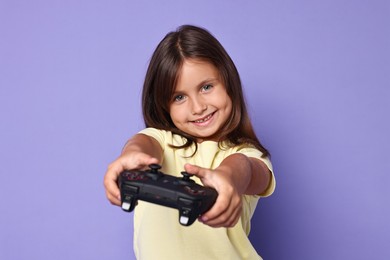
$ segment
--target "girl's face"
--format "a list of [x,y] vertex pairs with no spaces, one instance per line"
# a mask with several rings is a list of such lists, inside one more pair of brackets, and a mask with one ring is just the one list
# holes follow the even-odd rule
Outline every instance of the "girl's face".
[[[197,138],[199,142],[205,140],[217,133],[231,115],[232,107],[232,102],[226,91],[224,84],[221,81],[217,68],[211,63],[203,61],[191,59],[184,60],[184,62],[179,75],[173,98],[170,102],[170,115],[173,122],[178,129]],[[215,140],[220,136],[216,135]]]

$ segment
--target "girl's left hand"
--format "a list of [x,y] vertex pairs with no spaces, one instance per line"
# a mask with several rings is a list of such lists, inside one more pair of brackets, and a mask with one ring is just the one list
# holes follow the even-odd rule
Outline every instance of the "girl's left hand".
[[186,164],[184,167],[187,172],[198,177],[205,186],[211,187],[217,190],[218,194],[217,200],[210,210],[203,214],[199,219],[203,223],[212,227],[233,227],[238,221],[241,215],[242,205],[242,199],[241,194],[238,193],[237,188],[231,178],[229,178],[230,175],[219,169],[212,170],[189,164]]

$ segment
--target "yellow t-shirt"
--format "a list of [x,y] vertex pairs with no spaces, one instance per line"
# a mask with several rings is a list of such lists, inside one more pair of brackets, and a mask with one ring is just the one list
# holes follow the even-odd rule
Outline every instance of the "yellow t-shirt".
[[[233,228],[213,228],[196,221],[189,227],[180,225],[178,210],[142,201],[138,201],[134,211],[134,251],[137,259],[144,260],[215,259],[227,260],[232,259],[261,259],[248,239],[250,228],[250,220],[256,207],[259,197],[271,195],[275,187],[275,181],[273,177],[271,183],[265,193],[260,196],[243,195],[243,208],[240,220]],[[157,139],[163,150],[162,172],[176,176],[181,176],[185,163],[190,163],[201,167],[213,169],[219,166],[223,159],[234,153],[242,153],[248,156],[261,159],[272,172],[272,166],[270,161],[261,157],[262,152],[252,147],[237,147],[221,149],[215,141],[205,141],[199,144],[197,153],[191,157],[194,151],[194,146],[184,149],[173,149],[168,144],[182,145],[185,139],[168,131],[148,128],[139,132]],[[198,178],[193,177],[196,182],[202,184]]]

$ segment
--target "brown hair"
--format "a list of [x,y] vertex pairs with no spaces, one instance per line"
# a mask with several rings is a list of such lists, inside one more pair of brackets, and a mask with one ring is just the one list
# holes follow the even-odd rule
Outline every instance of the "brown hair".
[[225,86],[228,95],[231,99],[233,105],[231,118],[221,127],[218,133],[219,141],[227,140],[229,145],[233,146],[243,144],[252,144],[262,152],[264,156],[268,156],[269,152],[263,147],[256,136],[249,118],[244,98],[240,77],[235,65],[230,57],[218,40],[206,30],[202,28],[190,25],[183,25],[175,31],[168,33],[158,45],[152,56],[146,75],[142,95],[142,101],[143,115],[146,127],[151,127],[159,129],[171,131],[186,138],[187,142],[182,146],[175,148],[184,148],[196,143],[196,138],[185,133],[178,129],[172,122],[169,112],[169,108],[176,85],[176,83],[180,70],[185,59],[196,59],[209,62],[216,67]]

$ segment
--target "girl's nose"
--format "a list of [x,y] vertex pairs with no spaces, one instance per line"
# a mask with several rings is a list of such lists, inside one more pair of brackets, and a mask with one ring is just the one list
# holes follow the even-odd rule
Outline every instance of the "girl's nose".
[[200,99],[199,98],[197,99],[193,99],[192,102],[192,114],[196,115],[197,114],[201,114],[207,109],[207,105]]

